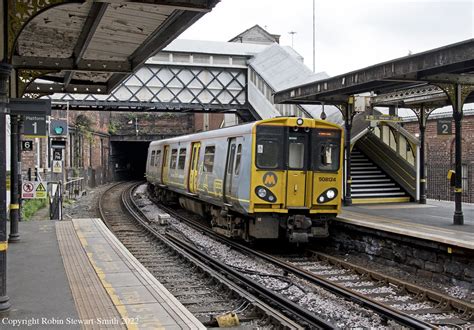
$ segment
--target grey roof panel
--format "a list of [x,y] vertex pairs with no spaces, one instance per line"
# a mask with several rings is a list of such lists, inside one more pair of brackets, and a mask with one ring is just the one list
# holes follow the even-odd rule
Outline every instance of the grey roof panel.
[[311,81],[328,78],[327,74],[323,72],[314,74],[303,62],[303,58],[290,47],[283,47],[276,44],[272,44],[249,61],[250,66],[270,85],[275,92],[298,84],[302,84]]

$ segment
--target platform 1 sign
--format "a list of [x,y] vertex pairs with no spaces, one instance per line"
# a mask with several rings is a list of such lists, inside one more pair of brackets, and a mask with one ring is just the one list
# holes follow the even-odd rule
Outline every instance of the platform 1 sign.
[[25,115],[24,118],[24,128],[23,135],[29,137],[47,137],[46,122],[46,116],[36,115]]
[[43,199],[47,197],[47,182],[41,181],[23,181],[22,188],[22,198],[25,199]]

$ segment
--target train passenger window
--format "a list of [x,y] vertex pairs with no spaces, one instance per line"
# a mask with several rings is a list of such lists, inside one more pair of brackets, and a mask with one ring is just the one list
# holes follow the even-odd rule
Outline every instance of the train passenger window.
[[178,167],[178,169],[183,170],[184,170],[185,166],[186,152],[186,148],[181,148],[179,152]]
[[229,156],[227,168],[227,172],[228,174],[232,174],[233,164],[234,166],[235,149],[235,144],[231,144],[231,151]]
[[151,154],[150,162],[150,166],[154,166],[155,156],[155,151],[153,150]]
[[155,159],[154,166],[158,166],[161,162],[161,150],[158,150],[156,153]]
[[290,169],[300,169],[304,168],[304,156],[305,148],[304,143],[299,142],[290,140],[289,146],[288,163]]
[[235,165],[235,169],[234,173],[235,175],[239,175],[240,171],[241,159],[242,148],[242,144],[239,144],[237,150]]
[[276,169],[279,165],[278,163],[281,146],[277,139],[269,138],[262,138],[257,141],[257,165],[259,168]]
[[177,159],[177,149],[172,149],[171,154],[170,168],[174,169],[175,167],[176,169]]
[[203,172],[206,172],[211,173],[213,170],[214,161],[215,151],[215,146],[207,146],[205,149],[204,157]]

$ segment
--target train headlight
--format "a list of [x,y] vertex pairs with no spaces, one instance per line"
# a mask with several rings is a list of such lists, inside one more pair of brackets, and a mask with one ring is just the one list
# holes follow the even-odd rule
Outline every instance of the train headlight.
[[327,190],[326,195],[328,199],[333,199],[336,195],[336,194],[335,190],[331,189],[329,190]]
[[277,199],[275,195],[267,188],[263,186],[258,186],[255,188],[255,192],[257,196],[257,197],[263,200],[268,202],[273,203],[277,202]]
[[336,198],[338,194],[338,190],[334,188],[329,188],[319,195],[317,199],[318,203],[320,204],[328,202]]
[[263,199],[265,198],[267,194],[266,189],[263,188],[259,188],[257,191],[257,195],[261,198]]
[[302,118],[298,118],[296,122],[298,126],[299,124],[299,126],[303,125],[304,121]]

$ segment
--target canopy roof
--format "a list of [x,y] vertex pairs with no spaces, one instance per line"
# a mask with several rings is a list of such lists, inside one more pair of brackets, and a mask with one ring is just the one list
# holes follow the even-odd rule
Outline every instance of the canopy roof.
[[276,103],[283,103],[310,104],[324,102],[328,104],[338,104],[346,102],[351,95],[369,92],[380,94],[427,84],[435,82],[448,82],[457,81],[470,84],[474,83],[474,38],[465,41],[420,53],[407,56],[371,66],[334,77],[311,82],[290,88],[276,93],[274,99]]
[[[20,79],[29,84],[24,91],[31,93],[45,93],[51,91],[54,83],[54,90],[72,93],[108,93],[129,74],[135,70],[150,57],[162,49],[207,12],[211,10],[219,0],[204,0],[126,1],[109,0],[100,2],[88,1],[61,1],[29,2],[26,6],[14,0],[8,9],[9,15],[9,26],[13,27],[9,32],[9,55],[14,68],[18,70]],[[34,82],[38,77],[50,83]],[[29,13],[36,13],[25,20]],[[14,31],[18,24],[22,27]],[[25,21],[22,26],[20,17]]]

